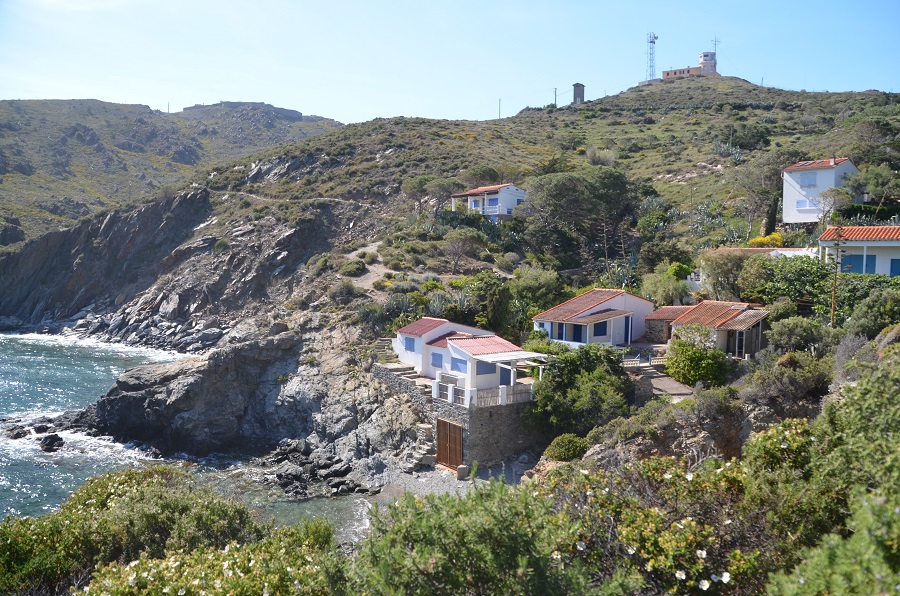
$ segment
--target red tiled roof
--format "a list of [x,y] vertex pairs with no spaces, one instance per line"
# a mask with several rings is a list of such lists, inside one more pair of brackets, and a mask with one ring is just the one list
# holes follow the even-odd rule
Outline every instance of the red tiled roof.
[[686,306],[663,306],[644,318],[644,320],[657,320],[672,321],[682,314],[694,308],[691,304]]
[[446,319],[440,318],[424,317],[416,321],[399,329],[397,333],[411,336],[420,337],[449,321]]
[[467,353],[474,356],[479,355],[509,352],[521,351],[522,348],[498,336],[480,336],[475,337],[449,338],[449,342],[458,347]]
[[439,348],[447,348],[448,340],[461,338],[468,337],[473,337],[471,334],[462,332],[451,332],[438,337],[430,342],[429,341],[427,345]]
[[624,290],[595,288],[560,304],[537,315],[531,318],[534,320],[543,320],[557,322],[563,322],[603,303],[614,297],[625,293]]
[[571,322],[581,324],[588,324],[608,320],[617,317],[625,315],[633,314],[633,311],[614,309],[605,309],[594,313],[580,316],[570,319]]
[[[845,226],[841,228],[841,235],[843,240],[856,241],[870,240],[875,241],[884,240],[888,241],[895,240],[900,240],[900,226]],[[819,241],[832,241],[837,239],[838,227],[829,226],[823,234],[819,237]]]
[[673,325],[697,324],[717,329],[749,308],[749,303],[706,300],[695,306],[672,321]]
[[849,158],[834,158],[833,164],[831,159],[802,161],[785,168],[785,171],[792,171],[833,168],[845,162],[849,161]]
[[464,191],[466,192],[450,195],[453,197],[457,197],[478,196],[486,194],[492,194],[497,192],[504,187],[512,186],[512,184],[502,184],[498,185],[486,186]]
[[719,330],[746,330],[751,328],[757,323],[768,316],[768,311],[762,310],[753,309],[742,311],[736,316],[718,327]]

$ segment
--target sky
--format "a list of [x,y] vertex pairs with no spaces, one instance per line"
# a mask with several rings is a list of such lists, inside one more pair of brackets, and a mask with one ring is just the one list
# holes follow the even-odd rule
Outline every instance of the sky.
[[574,83],[583,83],[587,100],[620,93],[647,77],[647,33],[656,33],[655,70],[696,66],[699,52],[712,50],[717,37],[718,72],[768,86],[809,91],[877,90],[900,92],[900,0],[819,0],[815,2],[760,0],[681,1],[677,0],[562,0],[537,2],[530,0],[329,0],[0,0],[0,99],[95,99],[119,103],[142,104],[163,111],[226,100],[263,102],[348,123],[395,116],[480,120],[512,116],[524,107],[571,103]]

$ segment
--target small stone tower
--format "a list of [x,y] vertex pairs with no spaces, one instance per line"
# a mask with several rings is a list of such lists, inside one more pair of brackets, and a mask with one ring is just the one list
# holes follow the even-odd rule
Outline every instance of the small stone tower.
[[580,104],[584,102],[584,90],[585,86],[580,83],[573,84],[574,92],[574,96],[572,104],[575,105]]
[[716,52],[712,51],[712,52],[706,51],[708,52],[701,52],[699,58],[700,74],[717,74],[717,67]]

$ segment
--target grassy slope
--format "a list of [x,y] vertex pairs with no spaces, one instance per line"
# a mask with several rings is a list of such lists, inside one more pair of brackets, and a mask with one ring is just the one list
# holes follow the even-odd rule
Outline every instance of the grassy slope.
[[32,237],[56,227],[70,225],[75,219],[111,206],[118,206],[146,199],[167,185],[182,185],[201,168],[325,132],[339,126],[337,122],[315,116],[300,117],[298,113],[262,104],[236,103],[197,108],[173,114],[152,110],[146,106],[113,104],[92,100],[36,100],[32,101],[0,101],[0,227],[16,222],[26,237]]
[[324,135],[254,156],[253,161],[302,158],[305,165],[291,174],[251,184],[246,182],[249,164],[245,162],[219,169],[215,186],[221,189],[238,189],[272,198],[299,199],[327,196],[377,202],[396,196],[404,178],[424,174],[451,176],[477,164],[489,164],[505,172],[507,180],[527,183],[527,176],[542,163],[562,152],[573,168],[587,160],[578,150],[594,146],[612,151],[617,157],[617,164],[637,180],[652,182],[661,196],[685,208],[703,201],[720,202],[727,211],[741,200],[729,178],[736,166],[733,160],[713,154],[713,143],[729,141],[731,128],[760,124],[769,128],[771,143],[768,148],[745,152],[742,165],[775,147],[800,149],[813,158],[853,154],[868,129],[860,124],[880,118],[889,132],[900,133],[900,106],[895,95],[880,92],[808,93],[760,87],[740,79],[704,77],[638,88],[580,105],[553,110],[526,109],[512,118],[479,122],[402,118],[380,119],[341,128]]

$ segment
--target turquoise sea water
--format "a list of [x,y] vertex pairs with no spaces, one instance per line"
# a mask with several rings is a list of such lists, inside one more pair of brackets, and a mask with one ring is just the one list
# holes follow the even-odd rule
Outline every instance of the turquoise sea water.
[[[87,406],[105,394],[117,376],[129,368],[145,363],[172,360],[178,357],[171,353],[91,342],[58,336],[32,335],[0,335],[0,418],[21,418],[27,420]],[[121,467],[145,465],[148,461],[140,451],[104,438],[87,437],[78,433],[60,432],[66,444],[54,454],[40,451],[36,436],[13,440],[0,433],[0,516],[40,515],[55,509],[89,477]],[[177,462],[223,490],[272,516],[280,524],[290,524],[310,515],[326,517],[337,527],[339,540],[357,540],[367,527],[368,501],[359,498],[321,499],[290,501],[268,487],[249,485],[241,479],[239,458],[220,456],[197,462]]]

